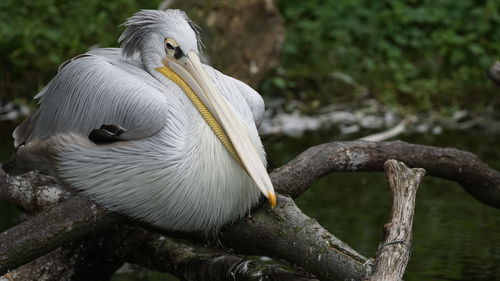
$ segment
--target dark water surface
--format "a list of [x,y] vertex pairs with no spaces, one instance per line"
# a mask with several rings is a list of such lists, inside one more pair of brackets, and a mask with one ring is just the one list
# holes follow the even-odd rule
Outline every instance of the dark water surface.
[[[404,280],[478,280],[500,280],[500,210],[479,203],[454,182],[426,177],[422,183],[417,194],[416,208],[413,227],[414,233],[412,254]],[[315,218],[326,228],[368,258],[373,256],[382,237],[382,225],[388,221],[392,200],[389,188],[382,173],[338,173],[324,177],[296,201],[305,213]],[[458,133],[447,133],[435,136],[429,135],[402,136],[401,140],[421,144],[441,146],[451,146],[473,152],[481,159],[495,169],[500,169],[500,152],[498,144],[499,136],[483,135],[477,132],[462,132]],[[282,139],[267,148],[273,165],[280,166],[294,157],[296,153],[314,144],[338,140],[329,138],[323,134],[313,134],[300,140],[292,139]]]
[[[426,177],[418,191],[414,224],[414,236],[412,254],[404,280],[472,280],[500,280],[500,210],[486,206],[478,202],[453,182]],[[382,173],[336,173],[323,178],[297,200],[297,204],[309,215],[315,218],[327,229],[366,257],[372,257],[382,237],[382,225],[387,222],[392,201],[389,189]],[[498,145],[499,137],[494,135],[484,135],[478,132],[447,132],[440,135],[416,135],[400,136],[401,140],[415,143],[440,146],[451,146],[473,152],[495,169],[500,169],[500,151]],[[277,167],[292,159],[300,152],[313,145],[341,139],[325,132],[306,135],[302,139],[279,138],[265,140],[267,152],[272,166]],[[164,274],[147,272],[115,274],[114,281],[165,280]],[[0,228],[5,229],[15,224],[18,212],[14,206],[0,202]],[[12,151],[4,127],[0,133],[0,162]]]

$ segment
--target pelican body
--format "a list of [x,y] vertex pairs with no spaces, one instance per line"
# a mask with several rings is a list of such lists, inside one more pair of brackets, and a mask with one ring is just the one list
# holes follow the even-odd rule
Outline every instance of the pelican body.
[[119,39],[122,48],[102,48],[89,51],[62,64],[57,74],[35,98],[39,99],[40,107],[13,132],[17,152],[2,167],[11,174],[18,174],[34,169],[52,175],[64,185],[80,192],[105,207],[169,230],[186,231],[213,230],[244,215],[259,199],[262,193],[275,205],[274,191],[266,170],[265,153],[257,131],[264,111],[264,103],[259,94],[242,82],[223,74],[199,61],[200,41],[197,28],[181,10],[140,10],[123,24],[127,27]]

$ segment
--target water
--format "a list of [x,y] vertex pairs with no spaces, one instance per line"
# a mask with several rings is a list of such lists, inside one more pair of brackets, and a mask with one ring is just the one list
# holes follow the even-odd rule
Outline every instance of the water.
[[[413,227],[414,233],[412,254],[404,280],[500,280],[500,214],[499,210],[481,204],[464,191],[459,185],[449,181],[426,177],[422,183],[417,194],[416,207]],[[315,218],[326,228],[368,258],[373,256],[382,237],[382,226],[388,221],[392,200],[389,188],[382,173],[336,173],[323,178],[297,200],[299,207],[306,213]],[[438,136],[424,135],[402,136],[401,140],[422,144],[442,146],[452,146],[473,152],[493,168],[500,169],[500,152],[498,148],[498,137],[469,132],[453,133],[449,132]],[[274,166],[283,164],[290,160],[297,151],[301,151],[311,145],[336,140],[328,137],[324,134],[312,134],[299,140],[283,138],[267,147]]]
[[[421,185],[417,195],[412,254],[404,280],[465,280],[500,280],[500,211],[477,202],[458,185],[452,182],[426,177]],[[392,201],[389,189],[382,173],[336,173],[323,178],[297,200],[297,204],[307,214],[317,219],[327,229],[365,256],[372,257],[382,237],[382,226],[388,219]],[[476,154],[493,168],[500,169],[500,152],[498,148],[498,135],[483,135],[478,132],[446,132],[440,135],[410,135],[400,137],[405,141],[422,144],[442,146],[451,146],[470,151]],[[315,144],[356,137],[352,136],[339,137],[335,133],[324,132],[311,134],[300,139],[280,138],[268,138],[265,142],[272,167],[277,167],[294,158],[298,153]],[[163,274],[146,271],[115,274],[114,281],[162,280]],[[0,202],[0,228],[4,229],[15,224],[18,211],[11,205]],[[0,140],[0,162],[10,153],[8,137],[3,136]],[[2,136],[5,128],[1,129]]]

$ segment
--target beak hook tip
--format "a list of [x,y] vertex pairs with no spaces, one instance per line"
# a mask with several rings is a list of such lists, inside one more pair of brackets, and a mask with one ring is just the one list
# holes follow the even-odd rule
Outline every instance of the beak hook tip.
[[277,204],[277,199],[274,193],[268,192],[268,199],[271,205],[271,208],[275,208]]

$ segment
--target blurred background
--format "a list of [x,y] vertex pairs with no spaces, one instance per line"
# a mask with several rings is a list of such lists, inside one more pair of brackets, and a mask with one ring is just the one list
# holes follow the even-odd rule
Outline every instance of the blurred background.
[[[470,151],[494,168],[500,169],[500,88],[486,77],[486,70],[500,58],[500,0],[378,0],[303,1],[299,0],[213,0],[164,1],[156,0],[77,1],[47,0],[29,1],[0,0],[0,163],[13,152],[11,132],[37,105],[31,98],[57,73],[58,66],[64,61],[91,48],[117,46],[117,38],[124,29],[118,25],[139,9],[182,8],[202,29],[205,60],[220,70],[248,83],[263,95],[267,109],[264,121],[260,129],[272,168],[281,166],[310,146],[326,142],[364,138],[375,140],[400,140],[427,145],[449,146]],[[427,177],[419,189],[415,216],[413,252],[404,280],[500,280],[500,212],[476,201],[454,183]],[[349,174],[337,173],[321,179],[297,201],[300,207],[337,236],[367,257],[372,257],[382,236],[382,227],[388,218],[392,199],[382,174],[363,173]],[[165,280],[165,275],[126,265],[112,279],[116,281],[133,280]],[[18,223],[20,211],[11,205],[0,201],[0,231]]]

